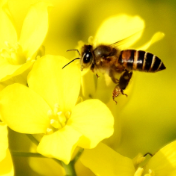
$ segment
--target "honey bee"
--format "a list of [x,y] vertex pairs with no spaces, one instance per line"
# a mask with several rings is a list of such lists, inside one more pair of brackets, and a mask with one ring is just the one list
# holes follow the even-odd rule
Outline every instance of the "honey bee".
[[[127,95],[123,93],[123,91],[127,86],[132,76],[132,71],[135,70],[149,72],[156,72],[162,70],[166,68],[163,63],[158,57],[153,54],[144,51],[138,50],[123,50],[117,49],[119,48],[114,45],[119,42],[109,45],[105,45],[101,44],[95,48],[94,49],[92,45],[84,45],[81,50],[81,55],[78,50],[74,49],[72,50],[75,50],[79,53],[80,57],[74,59],[63,67],[63,68],[72,62],[77,59],[80,59],[81,70],[85,69],[86,68],[90,68],[93,72],[97,74],[99,72],[106,72],[111,78],[114,83],[117,84],[113,92],[113,99],[116,103],[115,99],[120,93],[125,95]],[[122,74],[119,80],[116,77],[117,72]]]

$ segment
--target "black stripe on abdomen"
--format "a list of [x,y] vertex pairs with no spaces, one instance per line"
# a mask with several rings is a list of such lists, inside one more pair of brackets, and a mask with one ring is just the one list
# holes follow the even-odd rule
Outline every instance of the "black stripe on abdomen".
[[144,67],[144,71],[149,71],[152,65],[153,57],[154,55],[150,53],[147,53],[146,58],[145,66]]
[[146,52],[142,51],[138,51],[138,56],[137,61],[136,65],[137,63],[137,70],[141,71],[143,66],[144,57]]

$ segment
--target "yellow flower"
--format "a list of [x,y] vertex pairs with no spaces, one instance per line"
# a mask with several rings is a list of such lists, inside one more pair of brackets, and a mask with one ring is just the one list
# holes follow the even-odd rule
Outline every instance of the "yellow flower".
[[62,56],[56,56],[46,55],[36,61],[33,68],[28,77],[28,82],[29,88],[18,83],[8,86],[4,89],[2,91],[0,95],[0,106],[2,118],[7,124],[11,128],[16,131],[22,133],[28,133],[33,134],[42,133],[42,137],[37,149],[38,152],[48,157],[54,157],[68,164],[76,146],[84,148],[93,148],[102,140],[113,134],[113,116],[107,107],[101,101],[92,99],[76,104],[80,89],[80,70],[73,64],[67,69],[60,69],[69,61]]
[[25,19],[22,27],[21,34],[19,38],[17,37],[17,33],[14,26],[12,22],[12,17],[9,11],[7,4],[7,0],[2,0],[0,4],[0,27],[1,25],[0,34],[0,39],[1,37],[0,44],[0,82],[5,81],[11,78],[21,74],[30,68],[33,64],[33,62],[36,58],[38,49],[39,49],[46,35],[48,28],[48,9],[49,3],[40,2],[32,5]]
[[[84,151],[80,159],[83,164],[90,169],[97,175],[102,176],[108,176],[106,175],[115,176],[174,176],[176,173],[176,141],[170,143],[158,151],[155,155],[151,157],[145,166],[141,167],[141,166],[136,167],[136,162],[135,163],[135,165],[133,160],[127,157],[125,157],[116,152],[101,142],[96,148]],[[142,162],[145,158],[146,157],[140,156],[136,161],[138,160],[138,162]]]
[[7,125],[6,125],[2,122],[0,122],[0,176],[12,176],[14,175],[14,171],[11,155],[8,148],[8,136],[7,136],[8,134]]

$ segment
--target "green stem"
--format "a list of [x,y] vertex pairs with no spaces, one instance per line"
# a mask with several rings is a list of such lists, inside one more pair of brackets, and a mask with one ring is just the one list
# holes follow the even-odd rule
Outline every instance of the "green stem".
[[[11,153],[13,156],[22,157],[36,157],[45,158],[49,158],[47,157],[46,157],[38,153],[24,152],[11,151]],[[52,158],[52,159],[61,165],[62,165],[62,162],[61,161],[54,158]]]
[[62,165],[65,170],[66,174],[66,176],[76,176],[76,172],[74,166],[74,161],[69,161],[71,162],[67,165],[65,165],[62,161]]
[[39,141],[31,134],[26,134],[26,135],[31,141],[37,145],[39,144]]
[[[62,165],[65,170],[66,174],[66,176],[76,176],[76,174],[74,166],[74,161],[72,161],[67,165],[65,164],[61,161],[53,158],[53,160],[54,160],[61,165]],[[48,158],[38,153],[23,152],[11,151],[11,153],[13,156],[22,157],[33,157]]]
[[80,148],[78,152],[73,161],[75,165],[76,161],[77,162],[84,150],[83,148]]

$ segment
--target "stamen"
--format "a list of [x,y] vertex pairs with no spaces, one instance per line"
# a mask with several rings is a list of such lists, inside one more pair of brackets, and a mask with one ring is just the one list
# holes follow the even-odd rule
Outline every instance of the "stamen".
[[65,114],[65,116],[68,120],[70,118],[71,114],[70,110],[69,112],[68,110]]
[[59,112],[59,106],[57,102],[54,106],[54,115],[57,115],[58,110]]
[[54,131],[50,128],[47,128],[46,133],[48,134],[52,134],[53,132]]
[[23,51],[22,47],[17,43],[12,45],[12,44],[7,41],[5,41],[5,45],[6,45],[4,49],[3,47],[0,51],[0,55],[5,59],[11,64],[15,65],[22,64],[26,62],[26,57],[24,52]]
[[59,109],[59,105],[57,104],[55,104],[54,107],[53,112],[52,110],[48,110],[47,114],[50,120],[49,123],[49,125],[46,131],[47,134],[52,134],[54,132],[59,130],[65,126],[67,122],[68,118],[70,118],[71,114],[71,112],[69,111],[64,112]]
[[11,51],[11,56],[12,60],[15,60],[16,58],[16,53],[12,52]]
[[12,48],[12,47],[8,41],[3,42],[5,43],[5,44],[8,48]]
[[153,173],[155,172],[150,169],[149,170],[149,174],[152,175],[156,175]]
[[135,176],[142,176],[144,169],[140,167],[136,170],[136,171],[134,175]]
[[60,126],[61,128],[61,126],[58,121],[57,121],[53,119],[52,120],[51,118],[50,123],[55,129],[58,129]]
[[66,117],[63,115],[59,115],[58,118],[59,121],[62,126],[65,126],[66,122],[65,124],[66,120]]

